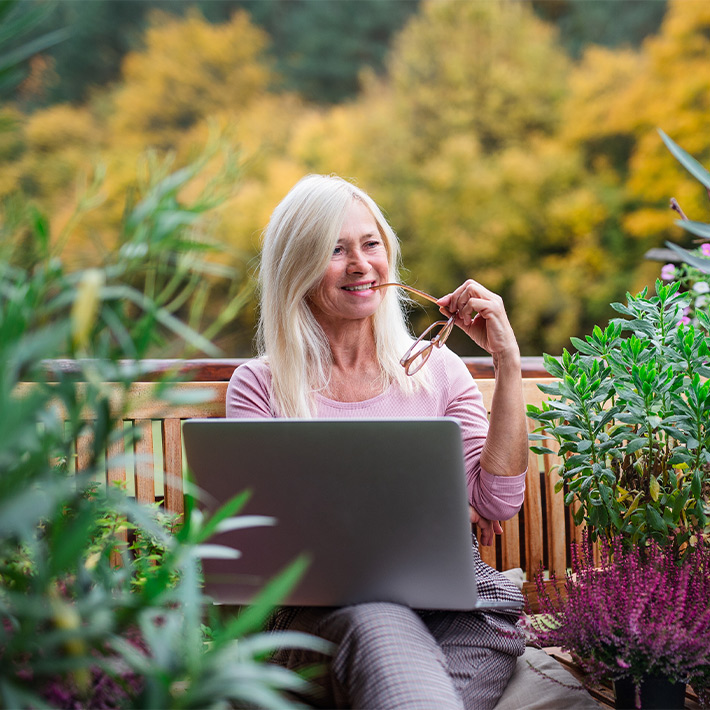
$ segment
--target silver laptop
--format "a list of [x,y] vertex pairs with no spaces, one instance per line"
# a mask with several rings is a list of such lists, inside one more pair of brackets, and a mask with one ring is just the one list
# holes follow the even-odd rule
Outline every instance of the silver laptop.
[[339,606],[370,601],[390,601],[421,609],[512,609],[509,602],[478,601],[477,596],[460,427],[453,418],[431,419],[338,419],[316,420],[278,419],[195,419],[185,421],[183,433],[188,464],[204,496],[205,508],[215,508],[248,488],[252,495],[240,515],[268,516],[267,525],[222,532],[210,541],[241,551],[239,559],[204,559],[205,591],[219,604],[247,604],[273,576],[304,552],[310,564],[284,605]]

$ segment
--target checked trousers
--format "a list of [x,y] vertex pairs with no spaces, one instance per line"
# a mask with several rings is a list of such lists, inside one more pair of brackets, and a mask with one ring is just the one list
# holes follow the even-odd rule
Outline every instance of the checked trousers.
[[[489,710],[495,706],[515,668],[516,658],[524,652],[524,641],[515,615],[485,612],[425,611],[385,602],[373,602],[338,608],[295,607],[279,609],[270,625],[271,629],[304,631],[327,639],[335,645],[334,655],[325,657],[309,651],[284,649],[277,652],[272,661],[293,670],[301,670],[322,663],[326,670],[315,682],[317,694],[304,699],[315,707],[391,710]],[[520,600],[520,591],[503,576],[483,563],[474,546],[479,593],[484,599]]]

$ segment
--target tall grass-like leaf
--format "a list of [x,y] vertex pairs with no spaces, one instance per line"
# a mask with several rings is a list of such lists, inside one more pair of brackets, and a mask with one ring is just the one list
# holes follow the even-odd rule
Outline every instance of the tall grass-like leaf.
[[678,145],[662,130],[658,129],[660,136],[670,151],[689,173],[708,189],[710,189],[710,173],[694,158],[686,151]]
[[667,247],[678,254],[683,258],[683,261],[689,264],[703,273],[710,273],[710,260],[699,257],[693,254],[689,251],[671,242],[666,242]]
[[224,642],[227,638],[240,638],[246,634],[260,630],[268,617],[275,607],[285,599],[287,594],[293,589],[306,571],[310,563],[309,555],[301,554],[274,578],[269,581],[249,606],[245,607],[235,619],[225,627],[223,631],[215,637],[216,641]]
[[689,220],[677,220],[676,225],[701,238],[710,240],[710,225],[700,222]]

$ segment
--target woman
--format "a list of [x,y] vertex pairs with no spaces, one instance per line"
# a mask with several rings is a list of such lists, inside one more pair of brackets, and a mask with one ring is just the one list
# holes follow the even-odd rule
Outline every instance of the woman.
[[[496,384],[489,423],[479,392],[462,361],[445,347],[428,347],[425,341],[414,346],[405,323],[403,288],[382,286],[398,281],[399,244],[378,207],[367,194],[341,178],[312,175],[301,180],[275,209],[264,236],[260,274],[261,306],[258,337],[262,357],[236,369],[227,392],[227,417],[403,417],[454,416],[462,426],[472,520],[481,530],[483,544],[491,544],[501,525],[496,521],[512,517],[522,505],[527,457],[527,443],[519,349],[500,298],[471,279],[437,302],[442,313],[494,357]],[[335,643],[319,701],[323,707],[386,708],[494,708],[524,648],[514,615],[473,612],[416,611],[390,603],[370,603],[336,609],[288,608],[277,613],[274,628],[310,631]],[[481,598],[520,601],[520,593],[507,579],[481,561],[474,537],[473,553]],[[283,651],[275,660],[295,670],[321,660],[303,652]],[[449,322],[438,336],[445,337]]]

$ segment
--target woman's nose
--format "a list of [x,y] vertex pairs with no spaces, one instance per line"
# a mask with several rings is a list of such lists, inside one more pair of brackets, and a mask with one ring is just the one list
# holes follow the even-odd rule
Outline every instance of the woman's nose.
[[369,270],[370,266],[364,254],[361,250],[353,250],[350,255],[348,262],[348,273],[365,273]]

